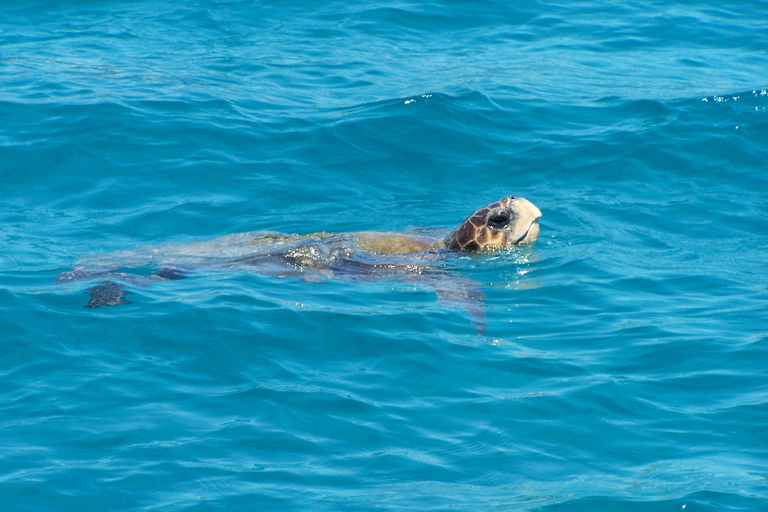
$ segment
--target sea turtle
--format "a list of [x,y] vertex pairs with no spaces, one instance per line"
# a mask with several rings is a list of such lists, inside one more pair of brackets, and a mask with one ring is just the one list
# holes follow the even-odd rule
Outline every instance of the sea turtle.
[[[468,252],[491,251],[535,241],[539,233],[540,210],[526,199],[509,196],[479,209],[445,237],[393,232],[318,233],[302,235],[262,231],[233,234],[205,241],[155,247],[87,258],[86,264],[59,275],[56,284],[84,280],[100,280],[85,291],[91,296],[86,308],[127,304],[125,286],[146,286],[152,283],[183,279],[192,271],[205,267],[224,268],[246,268],[281,277],[295,276],[312,282],[332,277],[359,279],[384,276],[421,276],[416,280],[435,290],[440,298],[463,305],[477,320],[478,330],[484,325],[482,306],[483,294],[467,280],[452,278],[447,286],[445,276],[433,263],[440,256],[461,251]],[[121,272],[117,270],[147,267],[156,269],[149,275]]]

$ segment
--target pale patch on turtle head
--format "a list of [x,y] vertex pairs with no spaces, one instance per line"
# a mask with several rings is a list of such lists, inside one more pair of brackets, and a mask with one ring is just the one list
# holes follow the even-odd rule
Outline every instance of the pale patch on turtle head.
[[463,250],[467,251],[500,249],[506,247],[525,244],[535,241],[539,233],[539,225],[538,220],[541,216],[540,210],[526,199],[509,196],[480,209],[467,218],[447,239],[447,248],[453,250]]

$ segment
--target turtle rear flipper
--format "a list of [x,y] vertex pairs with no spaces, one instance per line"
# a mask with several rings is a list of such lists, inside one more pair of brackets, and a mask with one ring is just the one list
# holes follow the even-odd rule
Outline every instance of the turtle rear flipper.
[[91,298],[84,307],[89,308],[97,308],[102,305],[111,306],[125,304],[131,304],[123,299],[128,293],[120,284],[110,281],[103,281],[97,285],[87,289],[85,293],[89,294]]
[[159,270],[156,274],[153,274],[152,278],[163,281],[172,281],[184,279],[188,276],[188,272],[174,268],[170,268],[164,267]]
[[123,299],[128,293],[124,288],[124,283],[132,286],[145,287],[160,282],[181,280],[187,277],[187,271],[170,268],[163,268],[158,272],[149,276],[108,271],[79,267],[71,271],[60,275],[57,283],[97,277],[102,278],[115,279],[102,281],[96,285],[89,288],[84,292],[91,296],[89,302],[83,307],[90,308],[97,308],[103,305],[111,306],[131,303]]

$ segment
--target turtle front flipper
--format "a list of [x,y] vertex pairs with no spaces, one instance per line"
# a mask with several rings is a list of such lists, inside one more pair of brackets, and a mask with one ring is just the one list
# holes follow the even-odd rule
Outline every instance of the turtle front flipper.
[[473,280],[439,272],[425,272],[416,276],[412,276],[409,280],[416,284],[424,286],[434,292],[437,296],[439,305],[462,308],[472,319],[472,323],[478,335],[482,336],[487,326],[485,301],[486,296],[480,288],[478,282]]
[[448,281],[432,288],[438,296],[438,303],[445,305],[458,306],[473,318],[472,323],[476,329],[476,333],[481,337],[488,325],[486,319],[485,302],[486,296],[478,286],[478,283],[468,279],[456,279],[454,282]]
[[103,281],[97,285],[89,288],[84,292],[89,294],[91,298],[84,307],[89,308],[97,308],[102,305],[111,306],[131,303],[123,298],[129,293],[119,284],[112,281]]

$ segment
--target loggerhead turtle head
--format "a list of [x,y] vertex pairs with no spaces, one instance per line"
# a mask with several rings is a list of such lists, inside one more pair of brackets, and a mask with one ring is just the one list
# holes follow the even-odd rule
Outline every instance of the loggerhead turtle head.
[[539,233],[539,224],[538,220],[541,216],[540,210],[526,199],[509,196],[480,209],[468,217],[447,239],[447,248],[453,250],[460,250],[469,251],[498,249],[510,246],[526,244],[536,240]]

